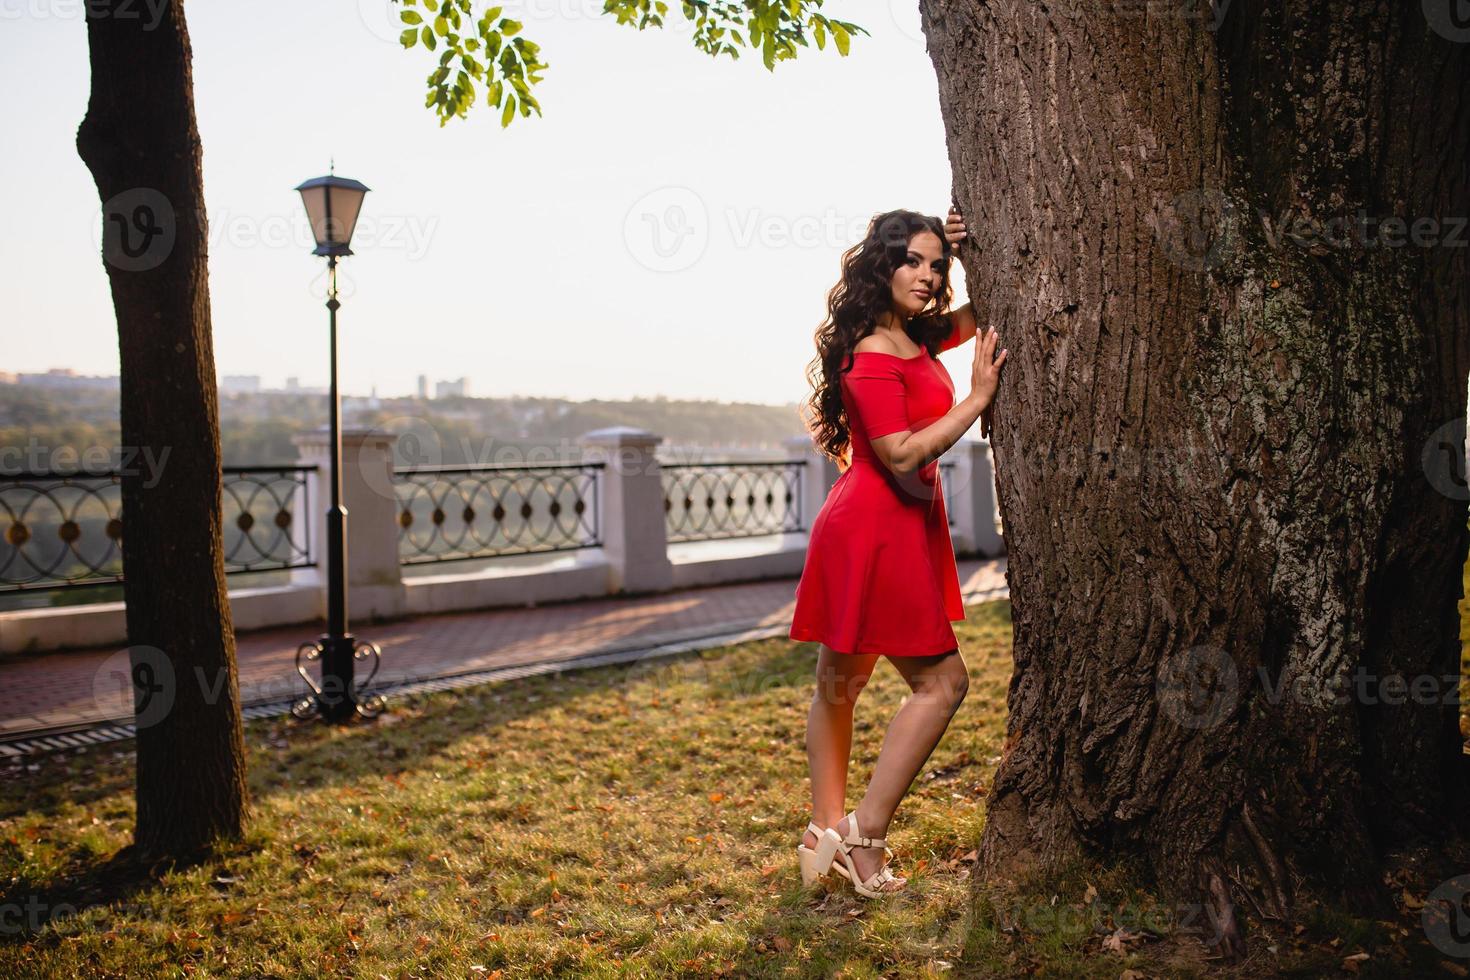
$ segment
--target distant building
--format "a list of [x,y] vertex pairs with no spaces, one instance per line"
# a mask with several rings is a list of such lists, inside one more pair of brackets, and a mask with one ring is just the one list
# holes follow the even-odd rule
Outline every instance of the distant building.
[[426,375],[420,374],[417,379],[417,395],[420,400],[428,400],[428,380]]
[[44,373],[34,373],[20,372],[16,374],[16,384],[53,388],[67,388],[92,387],[119,388],[119,376],[100,376],[80,375],[70,368],[53,368]]
[[261,389],[261,379],[259,375],[228,375],[221,378],[220,390],[225,393],[258,393]]
[[325,387],[306,387],[301,385],[298,376],[287,376],[285,384],[285,388],[281,390],[288,394],[298,395],[319,394],[327,394],[329,390]]
[[461,377],[453,381],[443,380],[436,382],[435,398],[440,399],[454,397],[465,397],[467,393],[467,378]]

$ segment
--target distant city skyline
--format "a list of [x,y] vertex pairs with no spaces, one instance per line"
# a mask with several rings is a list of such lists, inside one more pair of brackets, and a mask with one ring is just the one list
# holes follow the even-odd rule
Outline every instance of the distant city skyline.
[[[340,393],[343,400],[370,401],[404,399],[437,400],[451,398],[553,398],[563,401],[607,400],[594,395],[584,399],[570,399],[559,396],[527,395],[478,394],[470,391],[470,378],[435,379],[433,396],[427,393],[429,378],[420,374],[418,392],[381,395],[374,384],[367,393],[344,389]],[[0,385],[37,385],[47,387],[63,387],[74,385],[117,387],[120,380],[118,375],[91,375],[81,373],[72,368],[51,368],[38,372],[0,371]],[[218,392],[222,397],[237,394],[305,394],[328,395],[328,387],[302,385],[298,376],[287,376],[280,385],[268,384],[260,375],[220,375],[217,379]],[[672,400],[745,403],[744,400],[690,397]],[[657,399],[671,397],[660,393],[649,395],[635,395],[634,398]]]
[[[812,47],[768,74],[755,56],[714,60],[694,49],[676,5],[664,30],[634,31],[600,14],[601,2],[505,4],[550,65],[536,92],[545,112],[504,129],[483,104],[443,129],[423,105],[424,80],[435,58],[399,47],[388,0],[302,6],[269,0],[251,8],[195,2],[188,9],[209,221],[210,283],[217,374],[327,384],[324,261],[314,257],[295,184],[335,167],[370,186],[350,258],[342,262],[341,367],[343,390],[412,397],[420,374],[447,380],[468,377],[475,395],[621,399],[657,396],[777,403],[805,400],[813,337],[844,251],[859,240],[872,214],[900,206],[942,215],[952,194],[934,73],[918,29],[917,3],[829,4],[828,13],[864,25],[874,36],[855,38],[848,59]],[[6,370],[35,372],[63,366],[88,374],[117,374],[117,340],[108,282],[98,254],[99,205],[95,185],[74,148],[90,82],[82,4],[32,4],[7,11],[0,37],[0,79],[27,97],[11,101],[0,183],[13,233],[0,242],[7,329]],[[964,349],[944,355],[954,377],[968,376]],[[955,265],[956,303],[963,299],[963,274]]]

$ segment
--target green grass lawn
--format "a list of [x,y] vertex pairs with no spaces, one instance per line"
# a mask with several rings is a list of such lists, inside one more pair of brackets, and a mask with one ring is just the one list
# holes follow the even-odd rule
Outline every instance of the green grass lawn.
[[[123,888],[99,870],[129,840],[133,820],[131,743],[38,758],[0,789],[0,976],[524,976],[533,975],[922,976],[946,974],[1114,977],[1205,974],[1204,952],[1116,871],[1080,871],[1045,882],[1026,899],[971,900],[970,862],[983,824],[983,799],[999,758],[1010,660],[1009,603],[975,605],[957,630],[973,678],[969,696],[900,811],[889,836],[910,886],[901,897],[867,904],[843,887],[803,890],[793,850],[808,818],[804,728],[815,646],[779,640],[753,642],[666,661],[522,680],[397,702],[377,724],[340,729],[279,719],[246,726],[254,815],[248,839],[201,866],[160,872]],[[1395,925],[1330,920],[1293,939],[1292,960],[1258,961],[1240,976],[1333,966],[1360,947],[1375,951],[1361,972],[1371,977]],[[881,663],[859,704],[849,802],[856,803],[879,748],[883,729],[907,690],[891,667]]]
[[[339,730],[286,720],[248,724],[250,784],[256,811],[248,841],[205,866],[169,873],[124,897],[55,920],[37,934],[0,935],[0,975],[165,972],[274,975],[523,975],[552,970],[610,976],[647,973],[826,975],[846,967],[854,976],[939,971],[958,956],[966,933],[968,853],[979,839],[983,799],[1003,735],[1003,703],[1010,666],[1008,604],[974,607],[961,639],[973,674],[971,694],[895,822],[890,839],[912,881],[904,901],[869,906],[847,892],[803,893],[793,850],[810,815],[803,736],[816,648],[783,640],[755,642],[651,664],[589,670],[398,701],[380,723]],[[131,839],[132,752],[105,747],[33,760],[41,769],[8,781],[0,797],[0,876],[14,905],[40,894],[60,909],[59,884],[78,880]],[[878,750],[884,725],[908,689],[884,664],[859,703],[850,796],[855,805]]]

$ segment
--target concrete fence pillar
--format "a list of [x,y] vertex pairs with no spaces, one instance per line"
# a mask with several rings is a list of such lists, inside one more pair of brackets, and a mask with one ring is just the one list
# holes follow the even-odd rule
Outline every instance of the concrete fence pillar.
[[783,441],[789,458],[804,463],[801,480],[802,499],[800,504],[803,530],[809,531],[827,496],[840,474],[836,462],[826,457],[817,447],[809,435],[787,437]]
[[654,451],[664,438],[654,433],[625,425],[590,431],[579,438],[584,461],[604,463],[597,493],[599,512],[598,526],[603,550],[611,566],[609,589],[611,593],[661,591],[673,586],[673,569],[667,553],[666,517],[661,468]]
[[[399,504],[392,480],[394,435],[374,429],[342,429],[342,503],[347,513],[345,555],[349,628],[353,622],[400,616],[408,611],[399,558]],[[326,537],[327,513],[331,505],[331,469],[329,432],[325,427],[293,436],[300,464],[318,467],[309,482],[309,513],[304,514],[309,530],[311,553],[317,567],[309,570],[322,589],[322,607],[325,614],[328,560]]]
[[998,529],[998,513],[990,448],[987,442],[963,437],[940,460],[956,463],[946,475],[946,497],[954,521],[952,530],[957,553],[977,553],[990,559],[1005,554],[1005,545]]

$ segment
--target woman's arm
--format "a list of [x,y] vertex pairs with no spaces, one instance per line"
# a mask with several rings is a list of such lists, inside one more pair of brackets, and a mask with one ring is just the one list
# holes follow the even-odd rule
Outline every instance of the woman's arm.
[[[974,311],[972,302],[968,302],[952,313],[959,336],[952,346],[956,346],[974,338],[977,333],[978,319]],[[945,225],[945,236],[950,245],[957,248],[959,242],[967,237],[966,226],[957,204],[952,204]],[[993,400],[984,407],[980,418],[982,437],[988,441],[991,435],[993,420]]]
[[[950,313],[951,323],[957,333],[952,332],[949,339],[954,343],[946,343],[945,349],[958,346],[973,339],[977,333],[977,320],[971,302],[967,302]],[[945,238],[953,248],[967,236],[966,226],[957,206],[952,205],[945,224]]]
[[957,336],[953,346],[958,346],[973,339],[977,333],[978,326],[971,302],[967,302],[960,307],[950,312],[951,322],[954,328],[953,337]]

